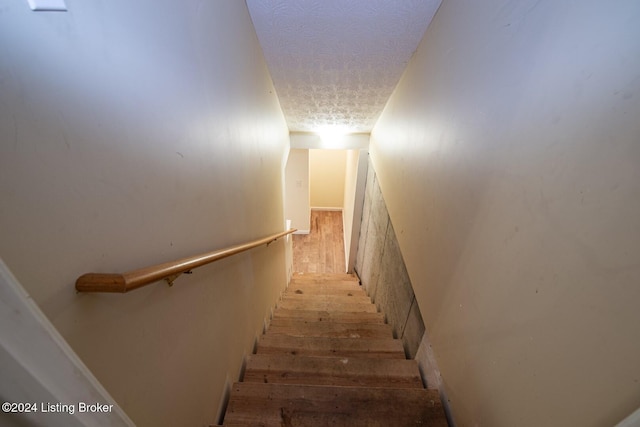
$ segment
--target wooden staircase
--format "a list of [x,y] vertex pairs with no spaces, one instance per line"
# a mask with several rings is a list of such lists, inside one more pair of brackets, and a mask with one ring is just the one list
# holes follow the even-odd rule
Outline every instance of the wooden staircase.
[[345,274],[315,274],[306,273],[295,275],[277,308],[267,332],[259,340],[256,353],[248,357],[243,380],[233,386],[224,421],[224,426],[429,426],[446,427],[447,423],[437,390],[424,389],[416,361],[406,360],[401,342],[393,338],[390,326],[384,323],[384,315],[378,312],[354,276]]

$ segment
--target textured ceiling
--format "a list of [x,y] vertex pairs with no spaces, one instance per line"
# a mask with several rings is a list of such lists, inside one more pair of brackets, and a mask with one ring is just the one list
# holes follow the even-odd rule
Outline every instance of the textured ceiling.
[[284,113],[291,131],[306,131],[315,132],[333,129],[350,132],[370,132],[442,0],[246,0],[260,42]]

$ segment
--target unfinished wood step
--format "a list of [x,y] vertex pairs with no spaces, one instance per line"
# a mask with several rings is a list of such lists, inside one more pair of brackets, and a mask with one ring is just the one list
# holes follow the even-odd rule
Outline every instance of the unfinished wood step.
[[447,423],[437,390],[320,386],[253,383],[234,383],[223,425],[304,426],[335,425],[348,426],[405,426],[422,425],[434,427],[446,427]]
[[295,284],[288,286],[286,294],[318,295],[354,296],[367,297],[366,292],[358,286],[347,286],[331,287],[311,285],[300,286]]
[[256,354],[286,354],[307,356],[344,357],[360,357],[394,359],[405,359],[404,349],[401,340],[395,339],[380,339],[362,338],[358,339],[321,337],[299,337],[287,335],[269,334],[260,337],[256,350]]
[[292,280],[296,280],[327,281],[350,281],[359,282],[359,279],[355,276],[351,274],[343,273],[294,273],[292,276]]
[[277,305],[278,309],[304,310],[321,311],[344,312],[366,312],[373,313],[377,312],[376,306],[370,303],[354,302],[341,303],[335,302],[335,303],[319,300],[292,300],[283,298]]
[[300,286],[322,286],[340,288],[352,288],[356,287],[361,288],[360,282],[352,280],[333,280],[311,279],[295,279],[295,278],[290,281],[290,285],[294,284]]
[[302,310],[294,310],[281,308],[274,311],[273,318],[291,319],[302,322],[329,322],[352,323],[385,323],[384,314],[377,312],[373,313],[363,312],[342,312],[324,311]]
[[293,355],[281,355],[255,354],[248,357],[243,382],[277,383],[282,384],[357,386],[370,387],[413,388],[424,388],[416,360],[359,358],[349,357],[320,357]]
[[288,287],[296,286],[307,287],[321,287],[337,289],[364,289],[359,282],[355,281],[333,281],[311,280],[293,280],[289,283]]
[[319,337],[354,338],[392,338],[393,334],[391,326],[387,324],[373,323],[350,323],[328,322],[298,322],[288,319],[274,318],[267,329],[266,335],[271,334],[281,334],[294,336]]
[[282,300],[309,302],[325,302],[330,304],[339,303],[358,303],[371,304],[370,298],[365,294],[347,296],[349,295],[321,295],[289,293],[285,293],[282,298]]

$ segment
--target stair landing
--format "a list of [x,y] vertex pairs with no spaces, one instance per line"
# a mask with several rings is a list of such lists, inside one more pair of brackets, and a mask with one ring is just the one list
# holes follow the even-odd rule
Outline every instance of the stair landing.
[[233,385],[223,426],[423,426],[446,427],[447,423],[438,391],[424,389],[415,360],[406,360],[400,340],[393,339],[391,330],[361,288],[356,278],[345,274],[305,274],[295,274],[290,285],[274,313],[273,319],[267,331],[259,340],[255,354],[248,357],[243,381]]

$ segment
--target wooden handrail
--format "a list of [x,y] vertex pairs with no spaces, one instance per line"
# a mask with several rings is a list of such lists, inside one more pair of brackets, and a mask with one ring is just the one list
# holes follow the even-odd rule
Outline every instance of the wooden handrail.
[[87,273],[79,277],[76,281],[75,287],[78,292],[98,292],[125,293],[134,289],[165,279],[171,285],[179,275],[190,272],[194,268],[202,266],[210,263],[251,249],[264,244],[268,244],[286,235],[293,233],[296,229],[289,230],[243,244],[182,259],[136,270],[120,274]]

